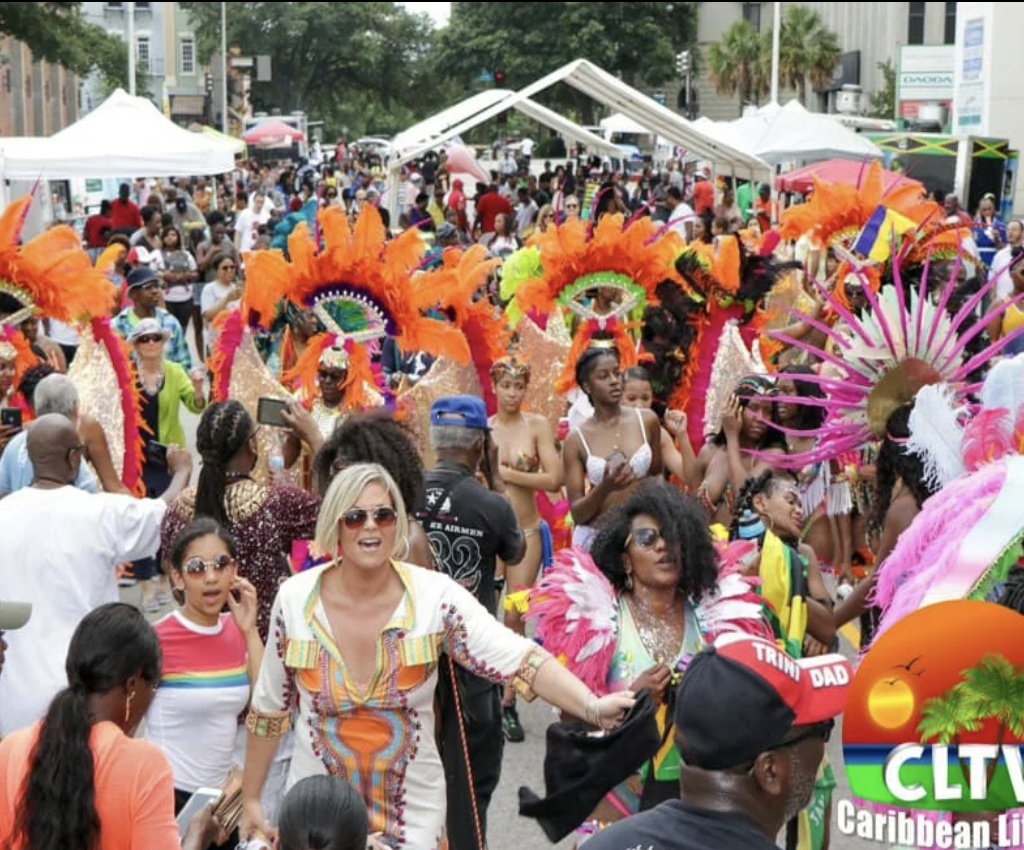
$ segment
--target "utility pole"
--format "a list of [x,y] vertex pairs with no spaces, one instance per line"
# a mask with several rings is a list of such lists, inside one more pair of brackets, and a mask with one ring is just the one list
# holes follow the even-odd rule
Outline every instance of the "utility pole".
[[135,97],[136,91],[136,55],[137,47],[135,42],[134,25],[134,20],[135,2],[127,2],[123,5],[127,16],[126,31],[126,38],[128,46],[128,74],[129,94]]
[[222,97],[222,132],[227,136],[229,127],[228,104],[227,50],[226,25],[226,2],[221,2],[221,77],[222,89],[221,93]]
[[772,55],[771,76],[771,103],[778,104],[779,69],[780,55],[781,20],[781,3],[776,0],[773,5]]

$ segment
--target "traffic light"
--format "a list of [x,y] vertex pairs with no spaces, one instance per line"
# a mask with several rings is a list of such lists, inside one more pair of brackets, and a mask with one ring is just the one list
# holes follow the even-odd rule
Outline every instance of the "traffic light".
[[689,51],[683,51],[676,55],[676,68],[678,76],[683,77],[690,71],[691,63],[691,55]]
[[496,70],[493,72],[493,76],[494,82],[496,87],[500,87],[504,86],[505,80],[505,74],[503,70]]

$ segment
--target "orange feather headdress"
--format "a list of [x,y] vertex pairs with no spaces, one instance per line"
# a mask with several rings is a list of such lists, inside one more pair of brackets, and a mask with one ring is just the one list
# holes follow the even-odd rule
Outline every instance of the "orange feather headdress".
[[[465,339],[450,323],[425,316],[424,311],[435,305],[437,292],[433,287],[412,284],[412,275],[419,267],[427,248],[417,230],[410,230],[390,241],[377,209],[366,207],[351,229],[344,211],[336,207],[321,211],[318,218],[324,245],[318,249],[305,223],[300,223],[288,237],[289,260],[276,251],[256,252],[248,258],[249,285],[242,311],[253,311],[256,320],[267,325],[283,299],[313,312],[327,331],[312,337],[302,357],[284,379],[295,379],[307,392],[313,387],[321,359],[328,348],[346,352],[349,371],[368,376],[371,353],[366,346],[389,336],[405,351],[422,351],[438,357],[450,357],[464,364],[470,358]],[[358,406],[365,401],[366,383],[349,375],[346,381],[345,406]]]
[[[556,391],[563,392],[574,385],[574,356],[586,348],[594,333],[608,330],[614,337],[625,367],[636,364],[637,353],[626,332],[625,318],[634,310],[658,301],[655,292],[659,283],[667,279],[680,280],[673,264],[685,245],[679,234],[645,217],[626,224],[622,214],[609,214],[602,217],[588,238],[588,224],[581,220],[566,222],[534,237],[530,244],[540,250],[541,276],[519,281],[514,298],[524,314],[532,309],[550,315],[558,306],[568,309],[583,320],[574,338],[573,349],[555,386]],[[622,300],[610,315],[599,316],[580,300],[583,294],[594,288],[613,288],[622,292]]]

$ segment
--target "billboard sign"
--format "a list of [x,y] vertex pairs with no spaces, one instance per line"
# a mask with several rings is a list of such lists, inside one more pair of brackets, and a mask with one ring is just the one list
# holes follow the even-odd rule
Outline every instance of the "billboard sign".
[[955,47],[951,45],[900,45],[898,54],[896,80],[896,94],[897,116],[906,126],[926,121],[941,124],[936,129],[942,132],[949,132],[949,118],[955,94]]

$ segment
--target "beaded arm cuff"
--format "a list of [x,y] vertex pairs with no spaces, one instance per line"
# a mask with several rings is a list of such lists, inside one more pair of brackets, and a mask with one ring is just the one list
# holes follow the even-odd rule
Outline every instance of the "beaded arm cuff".
[[523,657],[519,669],[512,679],[512,684],[518,694],[528,702],[532,702],[536,697],[533,687],[537,672],[542,665],[553,656],[541,647],[535,645]]
[[259,712],[254,708],[250,708],[246,720],[246,728],[256,737],[268,739],[279,739],[285,736],[290,727],[290,719],[291,713],[287,711],[279,712]]

